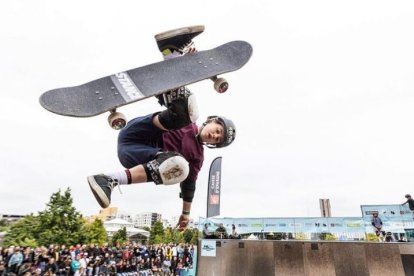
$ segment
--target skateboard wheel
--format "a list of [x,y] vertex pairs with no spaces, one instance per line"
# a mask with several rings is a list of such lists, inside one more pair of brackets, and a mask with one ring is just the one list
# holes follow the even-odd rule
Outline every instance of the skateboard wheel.
[[126,125],[127,121],[125,116],[122,113],[118,112],[111,112],[111,113],[108,117],[108,122],[111,128],[118,130],[122,129]]
[[228,88],[229,85],[226,79],[222,78],[217,78],[214,82],[214,88],[217,92],[222,93],[226,92]]

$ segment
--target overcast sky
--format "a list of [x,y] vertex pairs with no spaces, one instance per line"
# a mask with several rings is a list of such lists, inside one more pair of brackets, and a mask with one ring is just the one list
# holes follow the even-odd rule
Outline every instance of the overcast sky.
[[[1,78],[0,103],[1,142],[0,147],[0,213],[22,215],[43,210],[52,193],[71,187],[75,207],[85,215],[97,214],[99,209],[86,181],[87,175],[122,170],[116,155],[117,132],[107,127],[107,114],[85,119],[60,116],[48,112],[39,105],[38,99],[42,92],[59,87],[72,86],[118,72],[161,60],[154,38],[156,33],[182,26],[204,24],[206,31],[195,40],[198,49],[209,49],[232,40],[246,40],[253,45],[253,56],[247,65],[239,71],[225,75],[230,82],[229,92],[222,94],[214,92],[211,82],[205,81],[189,87],[197,96],[201,114],[199,124],[210,114],[221,114],[233,119],[237,126],[237,139],[231,147],[219,150],[205,149],[205,163],[198,179],[192,214],[193,218],[205,216],[208,172],[211,161],[218,156],[223,156],[221,217],[257,217],[320,216],[318,198],[330,198],[333,216],[360,216],[360,204],[402,204],[405,193],[414,193],[414,35],[414,4],[410,1],[247,1],[243,0],[201,1],[15,1],[0,2],[0,74]],[[129,213],[158,212],[167,217],[180,214],[179,186],[157,186],[147,183],[114,190],[112,204]],[[148,99],[120,109],[129,118],[161,110],[155,99]]]

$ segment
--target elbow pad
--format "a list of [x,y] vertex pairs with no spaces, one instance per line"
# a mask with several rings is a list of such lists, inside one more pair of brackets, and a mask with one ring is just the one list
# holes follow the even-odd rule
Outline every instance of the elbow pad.
[[184,201],[188,202],[192,202],[193,196],[194,198],[195,189],[195,185],[196,183],[192,181],[188,181],[186,180],[180,183],[180,185],[181,191],[180,196]]

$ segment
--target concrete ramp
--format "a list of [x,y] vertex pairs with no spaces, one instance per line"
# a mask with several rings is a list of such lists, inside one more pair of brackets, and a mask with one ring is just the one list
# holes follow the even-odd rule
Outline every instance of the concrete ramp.
[[350,242],[272,241],[242,240],[199,240],[198,250],[197,276],[237,276],[298,275],[314,275],[321,276],[325,275],[358,276],[379,275],[383,276],[414,275],[414,243],[384,243]]

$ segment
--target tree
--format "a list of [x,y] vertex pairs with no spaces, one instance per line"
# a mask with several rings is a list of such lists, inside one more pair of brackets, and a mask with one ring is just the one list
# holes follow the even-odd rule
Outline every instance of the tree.
[[9,231],[11,225],[10,224],[6,219],[2,219],[1,221],[0,219],[0,232],[5,232]]
[[128,241],[127,230],[126,232],[126,227],[124,227],[115,232],[114,235],[112,237],[112,245],[117,246]]
[[150,231],[150,235],[149,242],[153,244],[158,244],[163,242],[164,238],[164,230],[163,225],[160,221],[156,221]]
[[165,230],[164,235],[164,243],[173,243],[177,244],[182,242],[183,240],[183,238],[182,233],[177,230],[170,227],[169,227]]
[[10,229],[5,236],[4,243],[5,246],[15,245],[28,246],[34,247],[37,246],[36,238],[37,238],[40,226],[38,218],[32,214],[31,214],[24,217],[11,226]]
[[98,219],[96,219],[91,223],[86,223],[84,226],[85,242],[90,244],[92,243],[101,245],[107,242],[107,234],[103,224],[102,220]]
[[84,243],[85,237],[83,230],[84,221],[81,214],[72,206],[73,201],[70,188],[68,188],[62,195],[60,190],[52,195],[46,209],[38,214],[39,225],[39,234],[37,240],[40,245],[49,245],[54,243],[63,244],[71,244]]
[[193,235],[193,231],[192,230],[187,228],[183,233],[183,239],[185,243],[190,243],[192,239]]
[[200,233],[197,228],[194,228],[192,231],[192,237],[190,241],[191,244],[197,245],[198,241],[198,240]]

